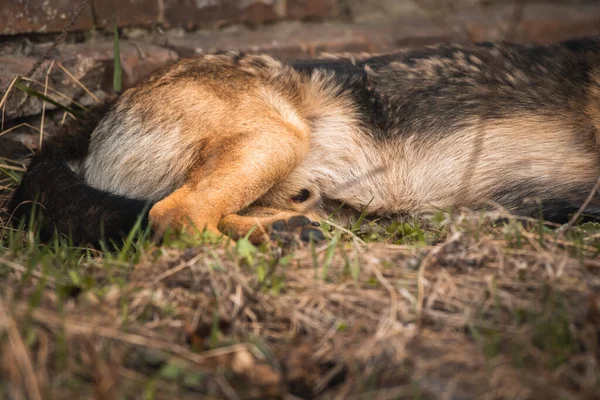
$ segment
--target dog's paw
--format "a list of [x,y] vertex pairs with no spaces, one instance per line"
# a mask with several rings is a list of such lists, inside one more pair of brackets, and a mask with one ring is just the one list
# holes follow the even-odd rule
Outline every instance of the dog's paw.
[[286,220],[276,220],[271,226],[271,231],[270,238],[274,241],[283,244],[290,244],[295,242],[306,243],[319,243],[326,240],[325,234],[323,232],[319,227],[320,223],[311,220],[305,216],[294,216]]

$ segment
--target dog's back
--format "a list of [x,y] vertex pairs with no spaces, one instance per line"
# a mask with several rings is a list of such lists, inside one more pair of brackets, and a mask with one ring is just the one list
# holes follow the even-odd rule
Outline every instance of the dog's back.
[[[600,40],[592,38],[545,46],[498,44],[445,45],[379,56],[357,58],[347,57],[298,62],[295,66],[300,72],[328,71],[358,108],[361,121],[362,147],[370,154],[365,157],[373,161],[360,172],[365,176],[360,183],[337,195],[343,201],[365,206],[374,211],[414,211],[451,205],[474,206],[486,201],[495,202],[517,213],[536,214],[541,207],[548,218],[562,220],[579,208],[600,175]],[[594,201],[587,211],[600,216],[600,206]]]

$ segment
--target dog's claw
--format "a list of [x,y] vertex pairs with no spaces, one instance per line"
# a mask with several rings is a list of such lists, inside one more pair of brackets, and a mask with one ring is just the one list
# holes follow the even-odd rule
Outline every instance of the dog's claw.
[[321,230],[314,227],[306,227],[301,230],[300,236],[300,240],[307,243],[313,242],[318,243],[322,242],[326,239],[324,234]]

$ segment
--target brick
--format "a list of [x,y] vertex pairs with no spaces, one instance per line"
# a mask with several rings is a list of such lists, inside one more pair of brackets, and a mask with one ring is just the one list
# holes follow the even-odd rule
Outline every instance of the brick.
[[146,27],[158,24],[160,15],[159,0],[130,0],[126,1],[120,0],[93,0],[97,26],[104,28],[112,28],[116,20],[118,27]]
[[[0,34],[15,34],[32,32],[37,33],[45,33],[62,31],[77,7],[79,1],[67,0],[0,0]],[[94,24],[91,5],[89,2],[74,25],[74,29],[79,30],[92,29]]]
[[227,24],[245,22],[253,24],[259,24],[276,20],[285,16],[285,0],[163,0],[164,4],[164,26],[169,27],[182,27],[186,29],[193,29],[199,27],[215,27]]
[[538,4],[529,6],[525,11],[525,15],[517,33],[531,41],[542,43],[547,43],[569,39],[578,37],[600,35],[600,4],[596,3],[582,4],[577,6],[561,5],[548,6],[544,7]]
[[190,56],[225,49],[237,49],[249,53],[267,53],[283,59],[315,56],[318,52],[379,51],[390,48],[385,40],[378,40],[378,45],[371,41],[361,29],[349,25],[334,23],[302,23],[293,21],[250,30],[240,27],[219,32],[205,32],[189,33],[182,36],[168,35],[169,43],[183,56]]
[[286,11],[286,17],[292,19],[298,19],[310,17],[326,18],[330,18],[338,16],[341,10],[340,9],[339,0],[287,0]]
[[578,37],[600,35],[600,5],[595,1],[574,6],[569,4],[548,4],[540,3],[524,4],[519,21],[514,22],[514,8],[500,5],[483,9],[466,10],[444,18],[449,25],[455,27],[457,31],[462,32],[464,37],[470,41],[493,41],[506,40],[520,42],[549,43]]

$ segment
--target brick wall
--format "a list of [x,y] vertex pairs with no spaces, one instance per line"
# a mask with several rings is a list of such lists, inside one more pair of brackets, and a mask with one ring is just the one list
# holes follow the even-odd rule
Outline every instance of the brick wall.
[[[451,13],[473,9],[490,9],[493,13],[496,8],[510,8],[513,3],[532,5],[537,4],[567,6],[575,8],[581,5],[597,4],[599,0],[89,0],[75,26],[75,30],[89,30],[95,28],[111,28],[115,21],[121,27],[150,27],[158,24],[166,28],[183,28],[189,30],[198,28],[209,29],[237,23],[259,24],[281,20],[308,19],[327,19],[349,17],[357,23],[386,21],[413,16],[417,17],[434,16],[440,13]],[[47,33],[60,32],[81,0],[0,0],[0,35],[7,35],[27,33]]]
[[[278,20],[310,18],[310,17],[327,18],[335,17],[340,11],[338,0],[89,0],[75,26],[75,30],[112,27],[115,21],[122,27],[148,27],[159,24],[166,28],[180,27],[185,29],[212,28],[226,24],[239,23],[259,24]],[[81,0],[0,0],[0,34],[47,33],[61,31]]]
[[492,12],[502,6],[509,8],[516,4],[523,5],[537,5],[541,4],[548,5],[569,6],[576,7],[580,5],[599,3],[598,0],[344,0],[344,4],[352,13],[356,22],[368,22],[380,20],[391,19],[412,15],[419,15],[428,14],[432,16],[448,13],[453,13],[473,9],[490,9]]

